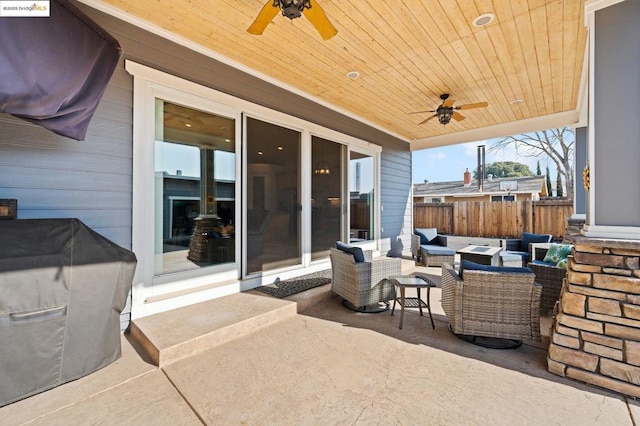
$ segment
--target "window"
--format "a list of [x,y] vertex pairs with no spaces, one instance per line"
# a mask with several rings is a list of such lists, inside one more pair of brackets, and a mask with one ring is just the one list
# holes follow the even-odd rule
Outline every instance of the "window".
[[492,202],[513,201],[516,201],[515,196],[516,195],[495,195],[490,197]]
[[235,165],[234,120],[157,99],[156,104],[156,129],[154,154],[155,186],[154,221],[155,227],[154,276],[196,269],[235,261]]
[[350,242],[357,242],[366,241],[375,239],[374,231],[375,203],[374,191],[375,185],[375,164],[374,157],[366,154],[360,153],[355,151],[351,151],[349,161],[349,183],[348,188],[349,192],[350,212]]

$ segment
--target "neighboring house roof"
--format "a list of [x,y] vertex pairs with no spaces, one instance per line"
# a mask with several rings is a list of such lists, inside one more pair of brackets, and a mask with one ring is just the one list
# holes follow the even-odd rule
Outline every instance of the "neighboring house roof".
[[413,189],[413,193],[414,197],[441,197],[445,196],[462,197],[468,197],[490,195],[503,195],[507,192],[505,189],[508,184],[513,182],[517,182],[517,189],[511,189],[510,194],[531,194],[535,193],[542,196],[546,196],[545,176],[533,176],[531,177],[520,177],[494,178],[490,180],[485,180],[484,185],[484,190],[480,193],[477,181],[472,181],[470,185],[464,185],[464,181],[434,182],[430,182],[414,184]]

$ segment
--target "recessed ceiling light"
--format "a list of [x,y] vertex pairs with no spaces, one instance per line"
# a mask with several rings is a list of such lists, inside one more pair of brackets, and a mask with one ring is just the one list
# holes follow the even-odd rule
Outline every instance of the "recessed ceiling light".
[[283,147],[282,146],[278,146],[277,149],[281,151],[283,150]]
[[359,78],[360,74],[358,71],[351,71],[347,73],[346,76],[351,79],[355,79]]
[[481,27],[487,25],[493,21],[495,17],[495,15],[491,13],[486,13],[476,17],[473,21],[473,25],[477,27]]
[[232,141],[229,139],[225,139],[225,142],[229,143]]
[[193,126],[189,123],[185,123],[185,127],[191,128]]
[[262,151],[258,151],[258,155],[263,155],[263,152]]
[[520,104],[524,102],[524,100],[522,99],[513,99],[513,100],[509,102],[513,105],[515,105]]

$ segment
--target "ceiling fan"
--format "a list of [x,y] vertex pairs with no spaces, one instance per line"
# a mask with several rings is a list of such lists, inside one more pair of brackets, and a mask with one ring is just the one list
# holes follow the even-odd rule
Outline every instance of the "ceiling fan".
[[279,11],[281,11],[282,15],[292,20],[295,18],[300,18],[303,13],[320,34],[323,40],[327,40],[336,35],[338,31],[328,19],[323,10],[315,0],[268,0],[258,15],[255,20],[247,30],[250,34],[261,35]]
[[448,124],[453,117],[457,121],[463,121],[466,117],[456,111],[458,110],[487,107],[489,102],[484,102],[461,105],[454,107],[453,105],[455,100],[449,98],[449,94],[443,94],[439,97],[444,102],[435,110],[413,112],[409,114],[415,114],[429,112],[434,112],[436,113],[418,124],[421,125],[434,118],[438,117],[439,122],[444,125]]

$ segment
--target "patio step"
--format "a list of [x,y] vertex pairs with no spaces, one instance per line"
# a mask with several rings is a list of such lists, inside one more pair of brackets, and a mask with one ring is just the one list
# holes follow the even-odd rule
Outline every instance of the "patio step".
[[[297,314],[299,307],[295,300],[277,299],[255,291],[250,291],[231,295],[149,316],[132,320],[129,331],[132,342],[148,361],[160,367],[256,331]],[[300,296],[305,304],[318,302],[318,297],[327,297],[325,292],[319,291],[320,296],[314,295]]]

